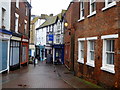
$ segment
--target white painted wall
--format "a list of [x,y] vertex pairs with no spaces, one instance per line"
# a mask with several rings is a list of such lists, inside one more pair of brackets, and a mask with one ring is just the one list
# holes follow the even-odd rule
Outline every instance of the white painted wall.
[[2,25],[2,9],[3,7],[6,11],[5,16],[5,26],[6,28],[4,29],[9,30],[10,30],[10,20],[11,16],[10,18],[11,12],[11,0],[4,0],[6,1],[2,0],[1,2],[0,0],[0,29]]
[[[63,44],[63,33],[60,32],[64,31],[64,27],[63,29],[64,25],[63,21],[62,24],[59,19],[56,24],[54,26],[54,44],[58,44]],[[56,39],[59,37],[56,35],[60,34],[60,42],[58,43],[56,41]],[[60,26],[59,28],[57,27]]]
[[38,44],[42,45],[46,45],[46,27],[38,30],[36,30],[37,32],[37,41],[36,45],[40,45]]

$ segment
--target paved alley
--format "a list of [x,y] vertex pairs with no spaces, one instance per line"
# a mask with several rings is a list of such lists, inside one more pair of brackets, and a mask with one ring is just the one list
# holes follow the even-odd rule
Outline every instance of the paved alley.
[[60,78],[58,74],[57,74],[53,65],[45,64],[45,62],[41,63],[40,63],[34,67],[34,65],[29,65],[28,69],[27,67],[24,67],[24,69],[22,69],[15,71],[9,73],[11,74],[7,75],[3,75],[3,88],[72,88],[71,86],[66,83],[61,79]]
[[18,70],[12,71],[8,74],[3,74],[2,80],[3,86],[3,88],[99,88],[99,87],[93,84],[89,84],[82,80],[81,80],[74,76],[73,75],[71,72],[66,69],[64,65],[57,65],[47,64],[44,62],[43,62],[38,63],[35,68],[34,65],[31,64],[27,67],[22,67],[22,68]]

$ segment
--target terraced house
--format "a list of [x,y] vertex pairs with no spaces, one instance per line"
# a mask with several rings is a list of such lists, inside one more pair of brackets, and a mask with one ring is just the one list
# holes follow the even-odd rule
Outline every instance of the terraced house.
[[[85,2],[85,0],[80,0],[76,2],[76,0],[73,0],[69,6],[67,11],[66,14],[66,21],[68,22],[68,26],[66,31],[65,36],[68,35],[68,31],[74,34],[75,34],[74,41],[75,39],[74,54],[74,68],[75,74],[79,77],[83,78],[87,80],[106,87],[120,87],[120,54],[119,56],[120,48],[120,23],[120,2],[115,0],[104,0],[101,2],[98,0],[87,0],[90,2]],[[66,42],[68,41],[65,38]],[[71,43],[70,39],[69,42]],[[67,55],[67,53],[64,54]],[[67,60],[66,57],[65,60]],[[70,16],[67,15],[69,14]]]
[[14,1],[9,0],[5,1],[1,1],[0,4],[0,56],[1,54],[0,63],[0,73],[6,71],[13,70],[17,68],[21,68],[19,67],[28,63],[28,57],[29,39],[30,17],[31,5],[26,1],[28,0],[16,0]]
[[29,39],[30,23],[31,9],[31,5],[29,4],[27,0],[17,0],[13,2],[11,2],[11,16],[10,21],[11,19],[11,25],[10,29],[12,33],[12,35],[10,43],[10,69],[12,70],[28,63],[28,57],[29,43]]

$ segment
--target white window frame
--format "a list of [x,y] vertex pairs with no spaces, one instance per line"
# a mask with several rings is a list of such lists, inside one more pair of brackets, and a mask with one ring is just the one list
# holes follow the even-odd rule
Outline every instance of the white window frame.
[[15,15],[15,32],[18,33],[18,28],[19,30],[18,26],[19,28],[19,16],[16,12]]
[[[92,12],[92,4],[95,3],[96,5],[96,0],[93,0],[93,3],[92,0],[90,0],[90,12],[88,16],[86,17],[90,17],[96,14],[96,10]],[[95,7],[96,9],[96,6]]]
[[107,35],[101,36],[101,39],[103,39],[103,49],[102,53],[103,51],[102,58],[102,65],[101,70],[103,70],[114,74],[115,72],[115,70],[114,65],[107,64],[106,61],[107,60],[106,57],[106,40],[108,39],[112,40],[116,38],[118,38],[118,34],[115,34],[111,35]]
[[5,8],[2,8],[2,18],[1,22],[2,20],[1,25],[1,29],[3,25],[5,28],[5,22],[6,10]]
[[[80,0],[80,19],[78,21],[84,20],[86,18],[84,16],[86,15],[82,15],[86,13],[84,11],[85,9],[84,4],[84,0]],[[83,12],[84,12],[84,13],[83,14]]]
[[[76,60],[80,63],[84,64],[84,58],[82,58],[81,53],[81,42],[84,42],[85,44],[85,38],[79,38],[78,41],[78,60]],[[83,45],[83,47],[84,47],[84,46]]]
[[25,34],[27,34],[27,20],[24,20],[25,24],[24,29],[25,27]]
[[16,7],[19,8],[19,0],[16,0]]
[[105,0],[105,7],[101,10],[103,11],[108,9],[116,5],[116,1],[115,0],[112,2],[108,4],[108,0]]
[[25,8],[26,16],[28,15],[28,9],[26,4]]
[[[96,39],[97,41],[97,37],[88,37],[87,40],[87,60],[86,65],[88,65],[92,67],[95,67],[95,52],[94,55],[94,60],[91,60],[90,57],[90,50],[91,52],[90,47],[90,41],[94,41],[94,43]],[[95,51],[95,43],[94,45],[94,53]]]

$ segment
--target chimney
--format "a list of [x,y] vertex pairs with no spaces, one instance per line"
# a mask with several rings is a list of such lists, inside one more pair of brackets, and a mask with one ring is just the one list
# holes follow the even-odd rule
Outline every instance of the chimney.
[[53,16],[53,14],[48,15],[51,16]]

